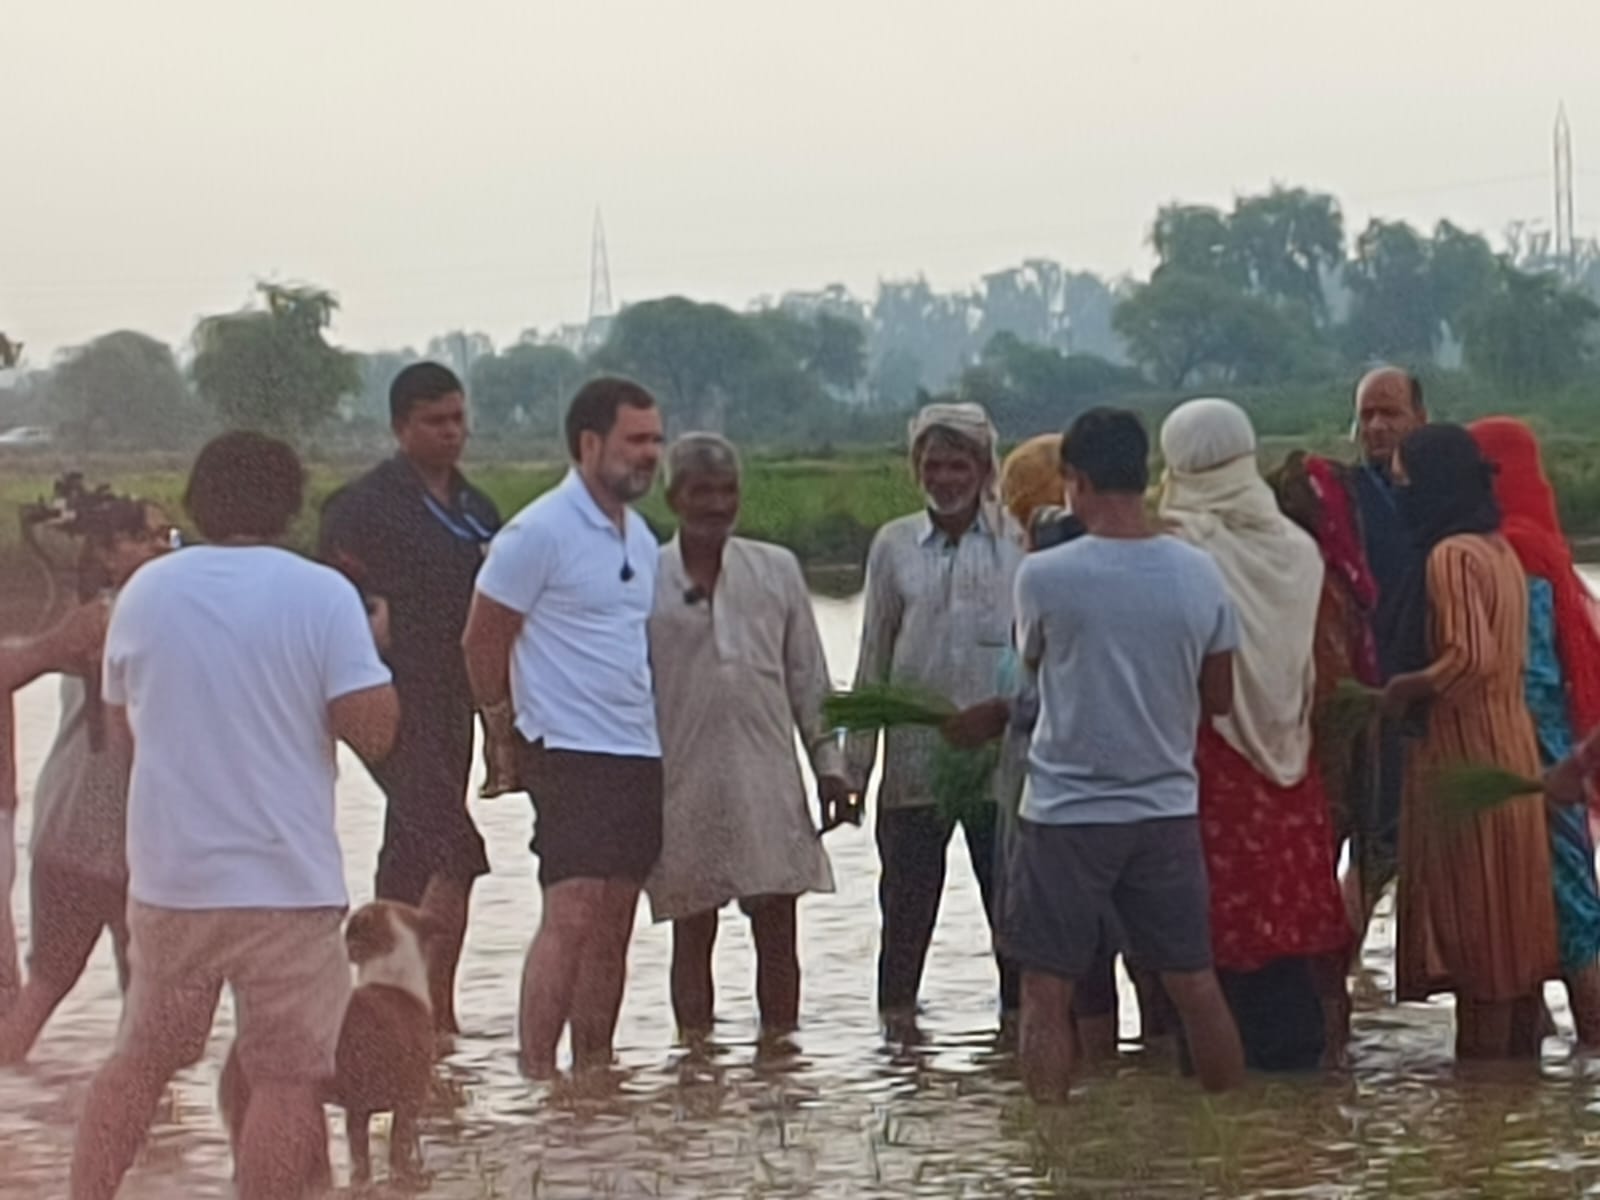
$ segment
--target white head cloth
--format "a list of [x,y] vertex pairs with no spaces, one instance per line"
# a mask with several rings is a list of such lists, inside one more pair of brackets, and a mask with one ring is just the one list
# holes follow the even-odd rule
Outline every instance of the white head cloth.
[[1217,731],[1273,784],[1288,787],[1303,780],[1309,768],[1314,677],[1313,647],[1325,567],[1313,539],[1282,514],[1255,461],[1256,437],[1247,413],[1224,399],[1198,399],[1178,406],[1162,426],[1160,441],[1166,465],[1160,513],[1171,532],[1210,553],[1223,575],[1239,619],[1241,646],[1235,657],[1233,713],[1214,722]]

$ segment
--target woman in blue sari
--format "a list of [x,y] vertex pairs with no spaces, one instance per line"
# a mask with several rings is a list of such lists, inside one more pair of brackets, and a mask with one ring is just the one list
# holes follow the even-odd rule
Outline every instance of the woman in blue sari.
[[[1476,422],[1469,428],[1486,459],[1496,467],[1495,494],[1505,516],[1502,532],[1515,550],[1528,578],[1530,625],[1525,687],[1528,705],[1536,727],[1541,758],[1547,768],[1568,758],[1579,741],[1600,722],[1600,632],[1595,621],[1595,604],[1578,574],[1559,524],[1554,494],[1544,472],[1536,439],[1528,426],[1511,418],[1495,417]],[[1548,821],[1561,967],[1580,1044],[1600,1049],[1600,896],[1587,805],[1551,806]]]

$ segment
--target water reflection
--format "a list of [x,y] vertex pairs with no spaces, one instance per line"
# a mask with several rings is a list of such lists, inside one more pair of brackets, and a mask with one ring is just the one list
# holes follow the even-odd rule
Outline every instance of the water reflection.
[[[1392,929],[1382,914],[1358,989],[1351,1073],[1253,1085],[1238,1094],[1208,1101],[1160,1056],[1129,1055],[1107,1075],[1086,1078],[1071,1109],[1040,1121],[1006,1063],[992,1055],[994,978],[985,925],[964,853],[951,855],[948,895],[924,985],[926,1044],[904,1052],[883,1047],[873,1014],[876,861],[869,828],[829,834],[839,891],[802,904],[803,1030],[789,1055],[757,1048],[752,949],[743,919],[729,914],[717,950],[719,1036],[704,1055],[675,1050],[667,989],[668,933],[641,918],[620,1030],[621,1078],[607,1091],[528,1085],[514,1071],[514,1007],[520,960],[538,913],[526,802],[509,798],[477,804],[494,870],[480,885],[462,968],[462,1039],[442,1073],[436,1105],[423,1127],[434,1197],[728,1196],[733,1197],[1075,1196],[1600,1196],[1600,1067],[1551,1040],[1541,1067],[1459,1071],[1452,1063],[1448,1006],[1387,1007]],[[85,979],[56,1015],[25,1068],[0,1072],[0,1198],[63,1195],[74,1121],[89,1077],[113,1038],[119,1005],[108,946],[101,946]],[[126,1197],[227,1197],[229,1158],[211,1097],[231,1016],[225,1006],[209,1055],[174,1085]],[[341,819],[352,896],[365,899],[381,824],[380,794],[353,763],[341,780]],[[54,726],[54,687],[49,681],[22,694],[18,711],[23,780],[32,782]],[[858,610],[852,602],[818,599],[824,637],[836,674],[852,664]],[[1561,988],[1548,989],[1560,1027],[1571,1033]],[[16,891],[19,928],[26,930],[26,864]],[[335,1136],[336,1171],[347,1171],[342,1136]],[[1133,1033],[1133,996],[1124,987],[1124,1017]]]

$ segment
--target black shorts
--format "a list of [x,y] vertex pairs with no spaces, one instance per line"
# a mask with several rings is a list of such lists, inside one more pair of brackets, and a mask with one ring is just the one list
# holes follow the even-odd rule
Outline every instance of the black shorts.
[[661,759],[546,749],[541,741],[530,745],[519,740],[519,774],[533,801],[536,828],[530,847],[539,858],[539,881],[547,887],[571,878],[624,879],[642,884],[661,853],[664,782]]
[[1122,931],[1127,959],[1138,968],[1160,972],[1191,972],[1211,967],[1207,880],[1197,817],[1183,817],[1118,824],[1048,825],[1021,820],[1018,841],[1012,848],[1000,937],[1002,952],[1022,967],[1076,981],[1087,977],[1103,952],[1109,928]]
[[415,703],[402,696],[402,721],[393,752],[371,772],[387,798],[383,843],[379,854],[375,885],[376,898],[419,904],[430,879],[436,875],[466,885],[490,870],[485,845],[466,805],[474,745],[475,719],[470,705]]

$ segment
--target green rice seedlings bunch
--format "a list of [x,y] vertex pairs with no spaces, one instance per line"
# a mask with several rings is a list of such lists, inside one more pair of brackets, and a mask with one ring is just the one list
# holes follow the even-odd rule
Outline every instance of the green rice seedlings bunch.
[[1332,692],[1317,705],[1313,715],[1313,726],[1318,757],[1325,770],[1341,766],[1348,761],[1352,746],[1368,734],[1377,715],[1381,692],[1348,677],[1339,680]]
[[852,732],[865,732],[908,726],[938,727],[957,711],[948,700],[924,689],[898,684],[867,684],[848,692],[832,694],[823,701],[822,710],[824,721],[830,729]]
[[1465,820],[1493,810],[1519,797],[1543,794],[1544,783],[1495,766],[1464,763],[1441,767],[1433,779],[1433,791],[1442,812],[1452,819]]
[[1319,732],[1333,742],[1348,742],[1365,733],[1378,714],[1381,692],[1350,677],[1339,679],[1334,689],[1317,707],[1316,718]]
[[973,813],[978,806],[989,802],[994,772],[999,762],[999,747],[996,743],[970,750],[957,748],[940,738],[933,752],[931,787],[936,807],[943,819],[952,824]]

